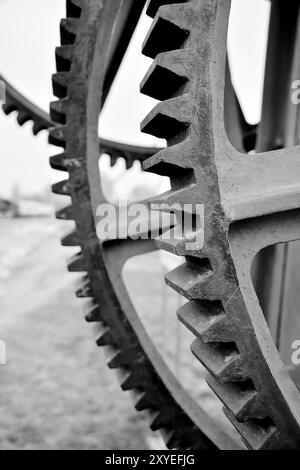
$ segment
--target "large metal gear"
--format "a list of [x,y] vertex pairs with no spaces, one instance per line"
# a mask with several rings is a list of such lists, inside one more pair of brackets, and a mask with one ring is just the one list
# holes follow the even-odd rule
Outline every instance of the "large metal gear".
[[[300,418],[299,393],[278,353],[254,291],[250,270],[254,255],[266,246],[299,239],[299,162],[296,148],[261,153],[261,129],[247,124],[234,94],[226,61],[226,41],[230,0],[199,0],[175,1],[151,0],[147,12],[155,19],[144,46],[144,54],[156,59],[142,85],[142,92],[162,101],[143,123],[143,131],[167,140],[168,148],[157,153],[145,163],[145,169],[171,178],[172,191],[151,202],[164,205],[205,204],[205,245],[187,252],[185,238],[176,239],[176,229],[171,229],[170,244],[164,237],[158,241],[159,247],[186,258],[186,263],[167,276],[168,284],[191,301],[179,311],[179,318],[197,337],[192,350],[210,372],[209,384],[225,405],[226,414],[238,430],[247,446],[252,449],[297,449],[300,443],[299,422]],[[61,99],[51,105],[52,118],[57,124],[50,134],[50,143],[63,147],[63,153],[50,159],[53,167],[69,173],[69,179],[54,186],[54,192],[72,197],[72,205],[57,214],[59,218],[74,220],[76,228],[62,243],[68,246],[80,246],[81,251],[69,264],[70,271],[86,273],[77,295],[90,298],[87,320],[100,323],[102,332],[97,343],[110,351],[109,366],[118,369],[122,388],[133,393],[137,410],[149,410],[152,430],[162,429],[169,448],[221,449],[242,448],[231,437],[218,428],[217,424],[196,404],[169,372],[145,331],[132,305],[121,278],[121,270],[129,257],[156,249],[152,240],[98,240],[96,233],[96,209],[104,201],[98,169],[99,154],[98,117],[145,2],[134,0],[69,0],[67,4],[67,19],[61,22],[62,45],[57,51],[58,73],[53,77],[55,95]],[[256,146],[260,153],[251,157],[244,154]],[[285,19],[295,23],[294,9]],[[110,153],[100,139],[100,151]],[[275,10],[283,3],[273,0]],[[151,150],[144,149],[142,161]],[[158,230],[164,231],[168,228],[162,225]]]
[[[65,246],[80,246],[81,252],[70,261],[68,270],[86,273],[76,295],[90,298],[86,316],[88,321],[100,323],[101,331],[98,344],[106,347],[109,353],[108,366],[118,370],[122,389],[131,391],[138,411],[148,410],[151,430],[162,430],[168,447],[197,449],[216,448],[232,449],[241,448],[241,444],[236,442],[217,425],[190,397],[167,368],[144,329],[133,307],[120,275],[126,260],[137,254],[154,251],[156,246],[153,240],[99,240],[96,233],[96,208],[106,200],[102,194],[98,165],[99,158],[98,137],[98,118],[104,102],[103,89],[109,65],[114,58],[112,46],[122,41],[124,27],[130,22],[133,31],[146,2],[119,0],[112,3],[108,1],[73,1],[67,2],[67,19],[62,21],[62,45],[57,52],[59,73],[54,76],[54,89],[60,100],[51,104],[51,114],[58,124],[50,133],[50,143],[61,146],[65,149],[63,153],[50,159],[53,167],[68,171],[69,179],[54,186],[54,192],[71,196],[72,205],[59,212],[58,218],[75,220],[76,229],[62,241]],[[118,31],[120,40],[107,33],[112,30]],[[56,85],[59,81],[61,86],[58,94]]]
[[[142,131],[167,139],[168,149],[157,154],[144,164],[144,169],[171,177],[172,190],[151,202],[164,208],[178,203],[184,209],[185,204],[205,204],[205,245],[190,251],[186,249],[187,240],[170,235],[170,243],[165,236],[158,242],[161,248],[186,258],[186,263],[167,275],[166,282],[190,301],[178,312],[179,319],[197,336],[191,350],[210,373],[208,380],[211,387],[224,403],[226,414],[240,433],[248,447],[252,449],[300,449],[300,396],[296,386],[279,356],[253,287],[250,272],[253,259],[261,249],[279,243],[300,239],[299,185],[300,165],[298,146],[279,150],[272,149],[295,144],[293,136],[299,122],[289,98],[289,87],[281,90],[284,103],[281,107],[289,124],[280,142],[280,128],[274,127],[278,114],[272,118],[269,108],[268,134],[264,118],[258,129],[258,151],[256,155],[247,156],[232,145],[225,130],[224,119],[224,88],[227,28],[231,2],[227,0],[193,0],[172,4],[168,1],[152,1],[148,11],[155,19],[144,45],[144,53],[156,60],[142,83],[142,91],[162,101],[142,123]],[[270,32],[273,45],[269,47],[269,61],[272,54],[274,74],[274,34],[282,31],[284,46],[291,46],[284,57],[289,63],[288,81],[298,70],[299,37],[296,33],[299,15],[299,2],[292,2],[288,7],[278,0],[272,3]],[[168,76],[168,89],[162,86]],[[267,148],[259,147],[263,141]]]

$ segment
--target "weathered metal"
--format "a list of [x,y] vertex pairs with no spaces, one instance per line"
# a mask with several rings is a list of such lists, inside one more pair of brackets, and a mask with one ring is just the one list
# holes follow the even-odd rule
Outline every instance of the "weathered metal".
[[[50,133],[50,142],[61,145],[65,150],[63,154],[52,158],[52,164],[69,171],[69,179],[55,186],[55,191],[65,195],[70,193],[73,205],[59,213],[57,217],[75,219],[76,229],[62,244],[81,247],[81,251],[69,264],[70,271],[82,271],[86,273],[79,291],[90,298],[86,320],[100,323],[102,331],[98,341],[99,346],[106,346],[110,354],[108,362],[110,368],[117,368],[122,388],[132,392],[137,410],[147,410],[151,418],[150,425],[153,430],[161,429],[170,448],[240,448],[240,444],[235,442],[219,428],[213,420],[191,399],[168,369],[145,331],[131,302],[120,275],[126,260],[134,255],[156,250],[154,240],[98,240],[96,233],[96,209],[105,199],[102,193],[98,165],[99,155],[97,134],[99,114],[103,103],[103,91],[107,69],[105,63],[112,39],[109,32],[116,29],[115,25],[126,24],[129,4],[141,13],[141,2],[135,0],[93,1],[68,1],[69,18],[62,21],[62,44],[65,45],[69,27],[72,23],[73,43],[67,45],[68,53],[73,59],[67,70],[62,70],[58,56],[58,65],[65,84],[65,92],[51,108],[60,122]],[[62,56],[66,53],[63,46],[58,50]]]
[[[300,449],[300,400],[299,393],[280,357],[253,287],[251,276],[252,262],[259,251],[276,243],[283,243],[300,238],[300,193],[298,148],[277,149],[295,143],[291,138],[298,121],[291,108],[288,113],[288,136],[279,142],[282,124],[275,113],[270,124],[270,105],[259,127],[251,126],[245,120],[231,84],[229,68],[226,64],[227,27],[231,1],[227,0],[150,0],[147,13],[155,19],[144,45],[144,53],[155,60],[141,86],[142,92],[161,101],[143,123],[143,131],[167,140],[168,148],[162,149],[144,163],[144,169],[171,178],[172,190],[151,202],[171,206],[175,204],[205,204],[205,246],[188,251],[185,239],[158,240],[158,247],[187,258],[186,263],[167,275],[167,283],[190,301],[179,312],[179,318],[197,337],[191,349],[210,373],[208,383],[224,403],[226,413],[250,449]],[[122,388],[133,393],[137,410],[147,410],[151,417],[151,429],[162,429],[170,448],[240,448],[187,394],[166,367],[140,322],[121,279],[121,272],[127,258],[156,249],[152,240],[98,240],[96,233],[96,209],[104,200],[98,168],[99,156],[105,152],[117,157],[119,151],[142,160],[154,150],[127,147],[101,141],[99,154],[98,118],[145,2],[137,0],[67,0],[67,19],[61,22],[62,45],[57,51],[58,73],[53,76],[54,92],[60,100],[51,105],[51,115],[57,126],[50,132],[50,143],[65,148],[63,153],[50,159],[53,167],[68,172],[69,178],[53,188],[56,193],[71,196],[72,205],[59,212],[58,218],[75,220],[75,230],[62,241],[64,245],[80,247],[81,252],[70,261],[69,270],[86,273],[77,295],[89,297],[87,320],[100,323],[102,332],[97,343],[110,351],[109,366],[118,369]],[[291,9],[282,21],[293,23],[283,48],[294,41],[299,8],[293,0]],[[295,59],[289,54],[291,70],[297,71]],[[282,8],[283,3],[273,0],[273,9]],[[285,115],[287,105],[281,104],[278,111]],[[283,29],[271,21],[271,38],[273,29]],[[249,156],[247,152],[256,148],[259,153]],[[262,140],[270,137],[268,143],[262,147]],[[275,65],[266,74],[268,81]],[[256,277],[257,291],[261,281]],[[265,293],[258,292],[261,300]]]
[[[201,203],[205,205],[205,242],[203,247],[188,252],[184,238],[168,244],[165,238],[158,242],[160,247],[187,258],[186,263],[166,276],[167,283],[190,301],[179,312],[179,318],[197,337],[191,349],[210,373],[209,384],[224,403],[226,414],[238,430],[250,449],[300,449],[300,398],[299,393],[279,355],[255,293],[250,274],[253,258],[263,247],[300,238],[300,182],[299,147],[267,151],[247,156],[232,145],[225,130],[224,115],[224,92],[227,28],[231,2],[227,0],[189,0],[168,6],[167,1],[150,1],[150,12],[155,18],[144,45],[144,53],[156,60],[142,84],[142,90],[156,98],[165,100],[154,109],[142,124],[142,131],[167,139],[168,149],[159,153],[145,163],[145,169],[170,176],[173,190],[155,199],[153,203],[162,205]],[[165,75],[176,84],[181,81],[180,87],[170,85],[162,97],[160,83],[164,83]],[[258,126],[258,146],[262,135]],[[276,134],[271,122],[270,130]]]

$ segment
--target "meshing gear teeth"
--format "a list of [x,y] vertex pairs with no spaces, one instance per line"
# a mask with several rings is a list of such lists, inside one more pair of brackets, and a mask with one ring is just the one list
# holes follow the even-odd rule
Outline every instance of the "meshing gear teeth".
[[[105,266],[104,251],[104,241],[100,242],[96,236],[87,173],[86,150],[78,138],[87,124],[80,116],[87,85],[80,86],[90,79],[93,61],[97,62],[99,57],[95,50],[98,31],[107,26],[106,13],[111,23],[113,17],[109,12],[118,4],[107,1],[90,0],[78,2],[67,2],[68,18],[61,23],[62,48],[57,49],[57,59],[58,73],[53,76],[53,89],[59,101],[51,105],[51,115],[56,122],[56,127],[50,133],[50,142],[64,148],[63,154],[52,157],[51,162],[52,167],[69,173],[69,179],[53,187],[58,194],[71,194],[72,204],[58,213],[59,219],[74,220],[76,226],[72,233],[63,239],[63,244],[67,246],[80,246],[81,251],[70,260],[68,269],[73,272],[82,272],[84,276],[77,289],[77,295],[89,299],[85,309],[87,322],[97,322],[100,331],[97,344],[106,348],[108,367],[117,369],[122,389],[131,392],[136,409],[140,411],[147,411],[152,429],[161,430],[169,448],[198,449],[213,449],[218,445],[231,448],[239,447],[226,434],[215,429],[209,417],[200,414],[191,407],[187,413],[180,405],[184,391],[179,387],[175,387],[169,374],[164,370],[165,366],[161,364],[147,338],[141,343],[138,335],[122,310],[119,299],[111,287],[110,273]],[[167,109],[162,109],[157,113],[158,119],[169,120],[172,134],[180,128],[185,129],[185,122],[171,104]],[[175,64],[179,57],[174,56],[174,83],[183,84],[185,79]],[[133,161],[136,150],[124,145],[123,150],[130,166]],[[205,432],[199,429],[193,420],[202,421]],[[135,7],[142,11],[142,2],[132,2]],[[141,154],[149,156],[152,150],[142,149]],[[109,144],[109,149],[117,155],[118,149]],[[103,140],[101,147],[104,151],[108,142]],[[153,365],[152,360],[158,366],[159,374]],[[103,75],[103,63],[100,71]],[[164,68],[164,61],[159,65]]]
[[[237,429],[248,447],[254,449],[300,449],[300,415],[294,400],[296,391],[286,373],[282,373],[283,368],[274,347],[274,365],[270,366],[272,359],[263,342],[268,340],[260,335],[260,327],[246,310],[249,305],[243,296],[231,254],[228,238],[229,222],[225,215],[220,196],[218,172],[215,159],[219,128],[216,115],[221,108],[214,104],[220,95],[215,78],[221,69],[225,76],[226,32],[230,3],[226,0],[192,0],[177,3],[152,0],[147,10],[154,20],[143,47],[144,54],[155,59],[141,86],[141,90],[154,98],[163,99],[141,124],[142,131],[167,140],[168,147],[144,164],[145,169],[171,178],[172,190],[163,196],[159,196],[150,202],[150,206],[161,205],[161,211],[172,210],[172,204],[185,204],[198,202],[205,205],[206,217],[204,246],[191,253],[184,249],[184,239],[170,240],[161,237],[158,242],[160,247],[174,253],[187,256],[186,263],[167,275],[166,282],[191,301],[179,311],[179,319],[198,337],[192,346],[193,353],[211,374],[208,380],[211,387],[224,403],[226,414]],[[165,77],[170,79],[170,88],[160,82]],[[184,167],[194,170],[181,173]],[[224,58],[224,68],[219,65]]]

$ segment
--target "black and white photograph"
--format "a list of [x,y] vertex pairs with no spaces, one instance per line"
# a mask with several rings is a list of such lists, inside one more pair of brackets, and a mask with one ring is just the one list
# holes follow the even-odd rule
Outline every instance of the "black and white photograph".
[[204,451],[235,451],[300,450],[300,0],[0,0],[0,447],[0,451],[101,451],[100,462],[107,467],[141,468],[150,466],[200,467]]

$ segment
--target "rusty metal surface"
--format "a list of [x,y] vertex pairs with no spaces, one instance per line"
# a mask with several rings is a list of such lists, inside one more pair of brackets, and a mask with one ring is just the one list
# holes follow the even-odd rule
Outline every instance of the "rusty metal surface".
[[[254,291],[250,273],[252,260],[259,250],[275,243],[291,241],[300,238],[300,170],[299,147],[263,152],[248,157],[232,146],[224,129],[224,91],[227,29],[231,2],[227,0],[190,0],[173,5],[169,2],[152,0],[149,11],[154,20],[144,45],[144,53],[156,60],[142,83],[142,91],[159,100],[163,99],[143,122],[142,131],[166,139],[169,147],[145,162],[145,169],[159,174],[170,175],[173,189],[152,202],[165,205],[200,203],[205,204],[205,242],[202,248],[186,251],[184,238],[168,244],[166,237],[158,242],[160,247],[186,258],[186,263],[166,276],[167,283],[190,301],[179,312],[179,319],[197,336],[191,350],[210,373],[208,383],[225,404],[225,412],[240,433],[248,447],[252,449],[300,449],[300,395],[278,353]],[[160,85],[169,76],[169,88],[163,94]]]
[[[59,213],[59,218],[75,220],[75,230],[62,241],[65,246],[80,246],[80,253],[70,261],[68,270],[85,273],[82,285],[79,289],[79,294],[89,297],[87,320],[99,323],[101,331],[98,342],[99,346],[106,346],[110,356],[108,360],[109,367],[117,369],[123,390],[130,390],[134,397],[137,411],[147,410],[150,417],[150,425],[153,430],[161,429],[168,447],[201,449],[216,448],[232,449],[241,447],[216,426],[215,422],[190,398],[167,368],[146,333],[131,303],[120,276],[123,265],[128,258],[137,254],[155,250],[155,243],[151,240],[135,242],[131,240],[116,240],[102,241],[97,238],[95,212],[100,203],[105,201],[101,191],[100,175],[98,169],[99,152],[97,131],[107,68],[103,65],[113,39],[110,34],[114,25],[126,20],[128,16],[128,0],[103,1],[93,0],[74,0],[67,2],[68,19],[62,22],[62,46],[59,53],[63,55],[65,45],[72,60],[67,69],[63,71],[59,61],[61,89],[57,96],[61,99],[50,107],[59,119],[56,126],[50,133],[50,142],[64,148],[64,152],[52,158],[52,165],[68,172],[69,179],[55,186],[55,192],[65,195],[71,195],[72,205]],[[134,0],[130,3],[133,9],[140,6],[140,1]],[[70,37],[70,28],[72,28],[72,41],[65,39]],[[56,90],[57,74],[54,78],[54,90]]]
[[[226,61],[226,40],[230,0],[190,0],[179,2],[151,0],[147,12],[155,19],[144,45],[144,53],[156,60],[141,85],[142,92],[161,101],[143,123],[143,131],[167,140],[169,148],[160,150],[143,165],[146,170],[171,177],[172,191],[154,200],[155,204],[206,204],[205,247],[187,252],[184,238],[167,243],[166,237],[158,241],[159,247],[186,258],[186,263],[167,275],[167,283],[190,301],[179,312],[179,319],[197,336],[191,350],[210,373],[208,383],[224,403],[227,416],[238,430],[247,446],[252,449],[300,449],[300,397],[291,377],[293,372],[284,367],[259,304],[250,275],[252,262],[259,251],[276,243],[286,243],[300,238],[300,171],[299,148],[279,148],[298,142],[286,137],[277,113],[272,113],[277,122],[264,117],[259,127],[247,125],[235,95]],[[203,410],[194,404],[165,366],[139,321],[120,277],[125,261],[132,256],[154,250],[153,241],[97,240],[95,210],[104,201],[98,171],[99,150],[98,117],[134,29],[130,18],[137,22],[142,9],[141,2],[134,0],[97,1],[73,0],[67,2],[67,19],[62,22],[62,45],[57,54],[58,73],[53,77],[54,91],[60,100],[52,105],[51,111],[57,127],[50,132],[50,142],[66,150],[51,159],[52,167],[69,172],[69,179],[55,186],[53,191],[63,195],[71,195],[72,205],[58,214],[59,218],[75,220],[76,230],[62,241],[67,246],[80,246],[81,252],[70,262],[69,270],[86,272],[77,295],[90,297],[87,320],[100,323],[103,331],[97,343],[110,351],[109,367],[118,368],[122,388],[133,392],[138,410],[157,411],[151,419],[151,429],[164,429],[167,445],[172,448],[237,448],[237,444],[221,432]],[[143,160],[156,149],[144,149],[107,142],[100,139],[100,153],[109,153],[114,161],[118,155]],[[298,11],[297,2],[292,2],[290,13],[280,18],[288,24]],[[289,29],[283,48],[296,37],[297,21],[293,21],[293,27]],[[288,129],[297,129],[298,117],[287,112]],[[256,148],[258,153],[250,157],[245,153]],[[295,57],[292,53],[291,68],[295,73]],[[273,10],[283,3],[273,0]],[[271,76],[267,66],[266,81]],[[119,49],[124,34],[126,39]]]

